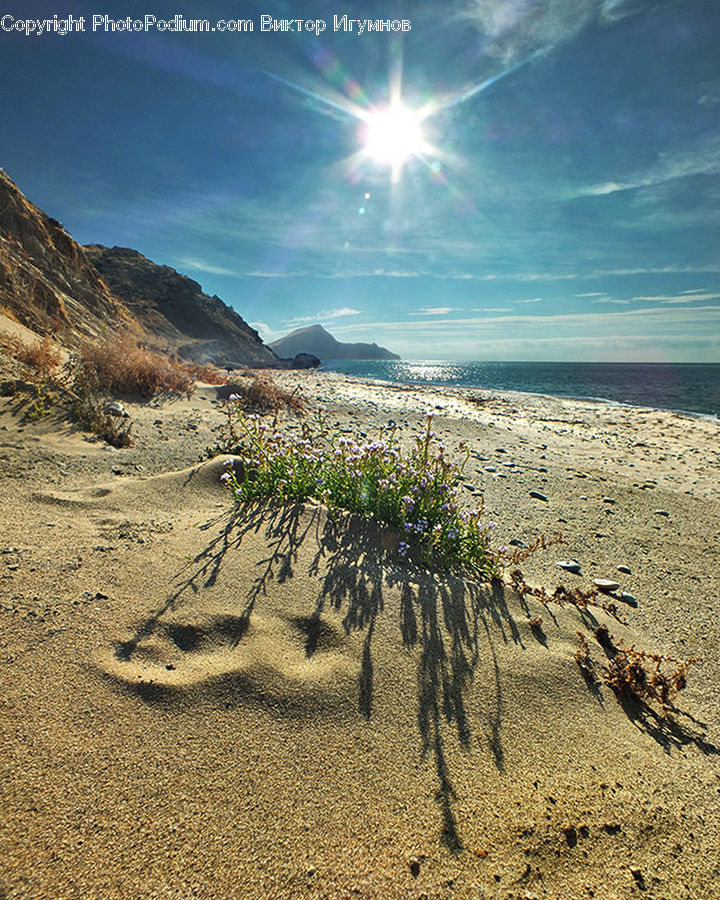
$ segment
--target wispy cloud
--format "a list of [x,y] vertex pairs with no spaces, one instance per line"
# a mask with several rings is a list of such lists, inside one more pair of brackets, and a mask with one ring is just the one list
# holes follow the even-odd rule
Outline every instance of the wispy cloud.
[[631,299],[635,301],[669,303],[687,303],[701,301],[706,301],[720,299],[720,293],[706,292],[707,293],[686,292],[676,295],[654,295],[636,296]]
[[684,307],[662,305],[647,307],[550,315],[522,315],[474,316],[434,321],[431,326],[419,320],[399,322],[385,321],[347,325],[342,330],[344,340],[366,340],[379,333],[387,336],[385,343],[406,357],[461,359],[475,358],[480,350],[486,359],[634,359],[716,360],[720,351],[720,304],[692,308],[692,316]]
[[627,305],[630,303],[630,300],[624,299],[618,299],[607,297],[601,297],[590,302],[600,304]]
[[627,191],[652,187],[692,176],[720,174],[720,141],[716,138],[700,142],[694,146],[662,154],[657,162],[646,170],[633,173],[622,179],[615,179],[584,187],[572,192],[571,197],[601,197]]
[[285,332],[274,329],[267,323],[259,321],[249,323],[251,327],[255,329],[260,335],[264,342],[269,343],[285,334]]
[[238,277],[242,274],[239,271],[215,265],[200,259],[190,258],[179,258],[176,263],[184,268],[210,274],[232,276]]
[[601,297],[605,296],[603,292],[587,292],[583,293],[574,294],[576,298],[594,298]]
[[311,323],[334,320],[342,317],[360,315],[362,311],[349,307],[336,308],[338,309],[324,311],[311,315],[292,318],[285,323],[286,327],[295,328]]
[[542,297],[537,297],[535,298],[526,299],[514,301],[519,304],[532,304],[542,302]]
[[529,3],[525,0],[476,0],[469,14],[491,41],[494,55],[500,55],[507,64],[534,53],[545,53],[570,40],[595,22],[606,25],[650,9],[656,4],[651,0],[550,0],[541,4]]
[[410,313],[410,315],[417,316],[442,316],[454,311],[454,307],[420,307],[417,311]]

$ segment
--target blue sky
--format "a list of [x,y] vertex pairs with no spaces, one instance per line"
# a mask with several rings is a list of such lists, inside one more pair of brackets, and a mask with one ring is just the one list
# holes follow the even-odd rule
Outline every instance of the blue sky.
[[[47,2],[6,0],[0,14],[19,20],[85,16],[85,33],[32,35],[0,30],[0,75],[4,96],[0,127],[0,163],[32,201],[63,222],[78,241],[135,247],[151,259],[184,272],[231,304],[269,340],[318,321],[340,339],[379,341],[407,358],[720,361],[720,0],[466,0],[462,2],[208,2]],[[420,120],[422,145],[394,169],[366,149],[365,128],[393,97]],[[253,20],[254,30],[246,33],[92,32],[92,16],[99,12],[117,18],[145,16]],[[333,15],[355,18],[409,19],[410,31],[360,34],[333,29]],[[262,14],[279,19],[325,19],[324,33],[261,32]]]

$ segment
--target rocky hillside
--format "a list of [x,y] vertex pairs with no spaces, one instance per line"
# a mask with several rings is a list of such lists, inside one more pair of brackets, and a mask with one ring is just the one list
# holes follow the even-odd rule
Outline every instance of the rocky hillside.
[[59,342],[71,348],[86,339],[105,338],[124,331],[136,339],[167,348],[184,358],[223,365],[277,365],[279,360],[241,316],[217,297],[204,295],[199,284],[168,267],[157,265],[135,250],[79,245],[57,221],[29,202],[9,177],[0,169],[0,312],[41,334],[53,334]]
[[305,353],[312,354],[321,360],[344,359],[397,360],[401,357],[374,343],[344,343],[338,341],[320,325],[313,325],[293,331],[285,337],[271,343],[270,346],[279,357],[289,357],[299,353]]
[[210,360],[221,365],[272,364],[277,361],[274,353],[263,343],[258,333],[247,324],[240,315],[216,296],[211,297],[205,294],[198,283],[167,266],[157,265],[135,250],[118,247],[109,248],[98,245],[88,245],[83,249],[115,295],[120,298],[146,331],[160,341],[174,348],[182,357],[204,362]]
[[44,334],[53,333],[64,343],[72,345],[79,339],[99,337],[119,328],[140,333],[139,325],[127,309],[111,292],[81,246],[77,244],[58,221],[48,216],[27,200],[7,175],[0,169],[0,310],[27,327]]

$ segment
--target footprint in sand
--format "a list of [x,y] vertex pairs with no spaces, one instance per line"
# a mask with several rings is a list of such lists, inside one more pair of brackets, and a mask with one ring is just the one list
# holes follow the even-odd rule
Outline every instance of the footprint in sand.
[[220,699],[227,705],[246,704],[269,707],[280,713],[308,714],[356,705],[362,652],[360,635],[347,633],[339,619],[335,621],[331,614],[300,616],[255,612],[249,617],[223,611],[203,614],[178,611],[140,630],[142,636],[119,642],[97,660],[101,670],[117,684],[149,701]]

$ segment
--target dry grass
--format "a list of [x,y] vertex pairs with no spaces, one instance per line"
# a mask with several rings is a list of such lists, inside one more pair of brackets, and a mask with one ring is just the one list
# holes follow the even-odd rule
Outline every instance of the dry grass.
[[263,374],[253,376],[249,384],[244,386],[240,395],[243,408],[256,412],[273,412],[285,408],[301,411],[306,407],[302,399],[296,392],[289,392],[277,385],[269,375]]
[[96,382],[97,390],[104,393],[138,394],[144,397],[152,396],[160,391],[183,393],[192,389],[194,379],[188,366],[184,366],[165,355],[139,346],[130,339],[122,338],[95,344],[85,344],[81,350],[80,365]]
[[45,381],[56,374],[62,358],[60,350],[53,340],[46,335],[40,342],[30,343],[16,336],[1,334],[0,339],[0,349],[7,355],[31,368],[40,381]]
[[196,363],[185,366],[187,371],[195,380],[214,385],[221,385],[230,383],[228,376],[212,364],[200,364]]
[[699,659],[693,658],[684,661],[671,657],[639,650],[633,645],[626,647],[622,641],[616,641],[605,626],[600,626],[595,633],[596,638],[608,655],[608,663],[604,670],[604,682],[622,698],[645,703],[654,702],[658,704],[664,714],[673,708],[673,702],[678,693],[686,687],[688,668]]

